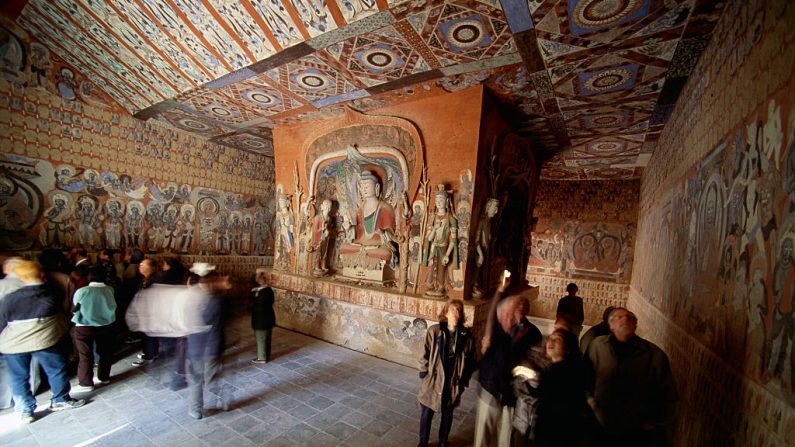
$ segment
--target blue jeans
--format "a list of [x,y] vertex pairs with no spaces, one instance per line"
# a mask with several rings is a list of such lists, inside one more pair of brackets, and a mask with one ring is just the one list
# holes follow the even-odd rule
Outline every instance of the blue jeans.
[[[10,382],[10,374],[7,367],[5,357],[0,354],[0,410],[10,408],[12,403],[12,394]],[[35,395],[41,381],[40,378],[40,370],[38,361],[34,358],[31,363],[30,372],[30,381],[29,381],[32,393]]]
[[8,369],[12,393],[17,412],[33,412],[36,407],[36,401],[31,391],[29,383],[30,375],[30,366],[32,359],[36,359],[43,368],[51,387],[53,403],[63,402],[69,399],[70,386],[67,368],[67,360],[60,345],[66,340],[62,339],[59,343],[46,349],[30,352],[4,355]]

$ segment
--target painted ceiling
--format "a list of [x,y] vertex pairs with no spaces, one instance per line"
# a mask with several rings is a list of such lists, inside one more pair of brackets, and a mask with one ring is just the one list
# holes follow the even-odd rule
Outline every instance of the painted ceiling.
[[158,120],[219,143],[272,156],[271,128],[281,124],[333,116],[348,106],[365,111],[480,84],[488,86],[538,150],[549,156],[541,173],[544,179],[611,179],[639,177],[685,83],[721,14],[722,1],[690,0],[302,0],[113,0],[30,0],[15,22],[81,73],[137,118]]

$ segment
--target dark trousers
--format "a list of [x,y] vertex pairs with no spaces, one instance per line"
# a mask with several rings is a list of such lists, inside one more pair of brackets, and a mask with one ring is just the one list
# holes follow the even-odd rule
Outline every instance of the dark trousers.
[[[424,446],[428,444],[433,417],[435,413],[434,411],[420,403],[421,409],[420,428],[419,432],[420,444]],[[439,442],[448,442],[448,438],[452,425],[454,408],[450,406],[441,405],[441,418],[439,430]]]
[[8,370],[13,397],[17,412],[33,412],[36,407],[36,401],[29,386],[31,360],[36,359],[43,368],[51,387],[53,404],[69,399],[70,388],[66,357],[63,353],[65,344],[68,347],[68,338],[63,338],[56,345],[37,351],[13,354],[4,354]]
[[146,360],[152,360],[156,358],[159,354],[159,338],[155,337],[150,337],[144,334],[143,347],[143,358]]
[[187,343],[187,337],[181,337],[175,339],[174,357],[174,373],[184,376],[186,373],[186,365]]
[[96,344],[96,352],[99,358],[98,362],[97,376],[100,381],[108,381],[112,363],[113,329],[111,325],[97,327],[89,326],[75,326],[73,330],[74,344],[79,357],[77,375],[80,386],[93,386],[93,348]]

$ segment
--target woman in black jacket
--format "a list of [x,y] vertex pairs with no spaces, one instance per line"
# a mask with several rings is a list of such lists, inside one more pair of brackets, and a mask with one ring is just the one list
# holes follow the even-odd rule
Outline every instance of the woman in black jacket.
[[267,286],[264,272],[258,272],[256,277],[257,287],[252,289],[253,295],[252,317],[251,324],[255,334],[257,345],[257,357],[250,362],[255,364],[266,364],[270,359],[272,330],[275,325],[275,314],[273,309],[274,299],[274,294],[272,289]]

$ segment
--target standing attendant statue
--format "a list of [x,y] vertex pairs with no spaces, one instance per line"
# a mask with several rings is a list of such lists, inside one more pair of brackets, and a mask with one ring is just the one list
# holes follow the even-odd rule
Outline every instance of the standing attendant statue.
[[498,212],[499,204],[499,199],[491,198],[486,202],[485,211],[478,224],[478,228],[475,238],[475,245],[477,272],[475,279],[475,283],[472,294],[476,298],[487,295],[489,291],[490,282],[489,273],[490,275],[489,263],[486,262],[489,256],[489,249],[491,238],[491,221]]
[[447,272],[449,268],[458,269],[458,252],[457,219],[448,209],[449,198],[443,184],[439,184],[434,195],[435,205],[435,212],[431,217],[425,237],[426,246],[423,258],[423,265],[429,266],[427,280],[426,296],[446,297]]
[[327,258],[328,248],[332,224],[330,213],[332,207],[332,203],[329,199],[325,199],[321,202],[319,214],[313,217],[312,224],[312,242],[308,249],[310,253],[313,253],[312,262],[313,267],[312,272],[312,276],[323,276],[328,273],[327,262]]
[[278,234],[276,240],[274,263],[274,267],[280,270],[287,270],[289,267],[289,259],[294,243],[294,234],[295,228],[293,215],[290,209],[290,200],[285,194],[279,194],[278,199],[278,210],[276,214],[276,220],[278,224]]

